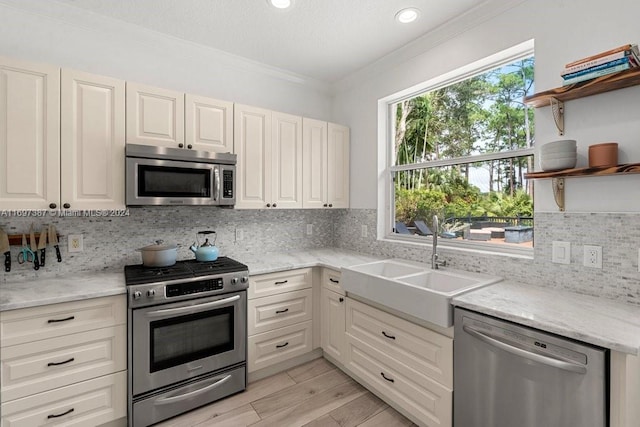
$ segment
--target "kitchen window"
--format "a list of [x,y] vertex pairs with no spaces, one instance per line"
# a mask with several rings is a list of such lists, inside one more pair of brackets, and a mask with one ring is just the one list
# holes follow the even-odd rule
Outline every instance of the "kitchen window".
[[[532,94],[534,65],[533,42],[528,42],[382,100],[379,106],[386,116],[385,145],[387,162],[384,181],[386,205],[378,219],[384,221],[384,227],[379,227],[388,238],[417,242],[431,241],[434,231],[441,237],[440,244],[494,251],[530,254],[533,243],[533,182],[524,179],[524,174],[533,169],[534,113],[522,101],[524,96]],[[435,231],[432,219],[434,215],[438,215],[440,227]]]

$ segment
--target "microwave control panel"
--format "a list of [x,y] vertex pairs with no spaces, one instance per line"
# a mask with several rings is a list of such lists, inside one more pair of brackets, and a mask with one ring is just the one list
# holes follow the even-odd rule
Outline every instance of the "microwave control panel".
[[233,173],[235,173],[231,170],[223,170],[223,192],[222,197],[225,198],[232,198],[234,197],[233,190]]

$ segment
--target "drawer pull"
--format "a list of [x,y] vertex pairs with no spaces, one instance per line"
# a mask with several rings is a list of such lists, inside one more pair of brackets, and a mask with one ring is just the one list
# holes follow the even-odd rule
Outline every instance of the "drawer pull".
[[396,337],[391,335],[389,335],[384,331],[382,331],[382,335],[386,337],[387,338],[394,340],[396,339]]
[[66,415],[69,414],[74,411],[74,408],[72,408],[61,414],[51,414],[47,416],[47,419],[58,418]]
[[273,284],[278,285],[279,285],[288,283],[288,280],[283,280],[285,281],[277,281]]
[[73,357],[69,359],[61,362],[50,362],[46,365],[49,366],[57,366],[69,363],[74,361],[75,360]]
[[339,283],[339,280],[336,280],[332,278],[329,278],[329,281],[333,283]]
[[288,344],[290,343],[286,342],[285,343],[280,345],[276,345],[276,348],[282,348],[288,346]]
[[380,373],[383,378],[387,381],[394,383],[395,381],[394,379],[386,377],[384,373],[385,372],[382,372]]
[[278,314],[285,313],[289,311],[289,309],[287,308],[283,310],[279,310],[274,313]]
[[61,319],[50,319],[46,322],[51,323],[55,323],[67,321],[75,319],[75,316],[69,316],[69,317]]
[[343,296],[342,298],[341,296],[339,299],[339,303],[340,301],[342,303],[344,300]]

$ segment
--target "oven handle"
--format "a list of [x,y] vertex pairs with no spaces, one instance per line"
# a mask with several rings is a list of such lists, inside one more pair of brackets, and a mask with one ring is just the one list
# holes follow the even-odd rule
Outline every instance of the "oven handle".
[[228,375],[223,378],[209,385],[199,389],[179,395],[170,397],[165,397],[157,399],[154,403],[154,405],[163,405],[170,404],[181,401],[186,400],[206,392],[222,384],[230,379],[232,375]]
[[235,295],[235,296],[214,301],[205,303],[192,305],[181,307],[169,309],[165,309],[148,312],[146,315],[148,317],[165,317],[163,316],[178,314],[187,312],[192,313],[198,312],[206,310],[210,308],[228,304],[239,300],[241,295]]

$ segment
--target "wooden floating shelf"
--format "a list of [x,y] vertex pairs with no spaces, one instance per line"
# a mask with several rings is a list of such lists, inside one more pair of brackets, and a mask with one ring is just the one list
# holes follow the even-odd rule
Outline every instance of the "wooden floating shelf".
[[537,93],[528,97],[525,97],[523,103],[537,108],[550,106],[552,99],[563,102],[615,90],[633,86],[640,85],[640,68],[633,69],[624,71],[569,85]]
[[525,179],[565,178],[570,177],[603,176],[621,174],[640,174],[640,163],[630,163],[611,167],[600,167],[567,169],[558,171],[538,172],[525,173]]

